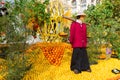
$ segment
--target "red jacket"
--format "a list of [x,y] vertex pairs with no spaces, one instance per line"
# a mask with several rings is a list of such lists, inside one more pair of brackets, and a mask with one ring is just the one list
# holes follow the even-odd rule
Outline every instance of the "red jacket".
[[86,24],[84,23],[81,24],[77,22],[73,22],[71,25],[70,30],[70,43],[71,43],[73,48],[78,47],[86,47],[87,45],[87,31]]

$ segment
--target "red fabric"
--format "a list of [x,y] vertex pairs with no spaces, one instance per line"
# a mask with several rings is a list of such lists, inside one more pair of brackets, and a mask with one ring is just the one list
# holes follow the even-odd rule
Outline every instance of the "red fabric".
[[73,48],[78,47],[86,47],[87,45],[87,31],[86,24],[84,23],[81,24],[77,22],[73,22],[71,25],[70,30],[70,43],[71,43]]

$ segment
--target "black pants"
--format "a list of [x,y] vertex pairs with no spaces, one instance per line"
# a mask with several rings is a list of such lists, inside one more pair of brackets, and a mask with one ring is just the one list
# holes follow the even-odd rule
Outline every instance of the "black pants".
[[83,71],[89,69],[90,69],[89,61],[88,58],[86,48],[75,48],[74,47],[73,52],[71,60],[71,67],[70,65],[71,70],[78,69],[76,70]]

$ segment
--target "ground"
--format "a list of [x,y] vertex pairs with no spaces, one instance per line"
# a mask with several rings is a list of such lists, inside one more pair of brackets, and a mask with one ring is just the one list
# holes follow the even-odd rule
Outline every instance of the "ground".
[[72,53],[68,50],[67,49],[64,53],[62,61],[60,66],[55,66],[50,64],[46,58],[45,58],[43,53],[40,53],[36,59],[36,60],[31,70],[29,71],[28,71],[23,80],[118,80],[118,78],[116,79],[114,78],[119,77],[120,79],[120,74],[114,74],[110,71],[115,68],[120,69],[120,60],[113,58],[111,58],[107,60],[98,60],[98,64],[94,65],[91,65],[92,72],[91,73],[87,72],[83,72],[79,74],[74,74],[70,69],[70,65],[71,55]]

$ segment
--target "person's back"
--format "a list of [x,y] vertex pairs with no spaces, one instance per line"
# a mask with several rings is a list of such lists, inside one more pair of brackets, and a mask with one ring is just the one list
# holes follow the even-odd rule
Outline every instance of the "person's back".
[[86,47],[87,45],[87,33],[86,29],[87,31],[86,24],[84,23],[81,24],[77,22],[73,22],[71,25],[70,32],[70,43],[71,43],[73,48],[76,47]]

